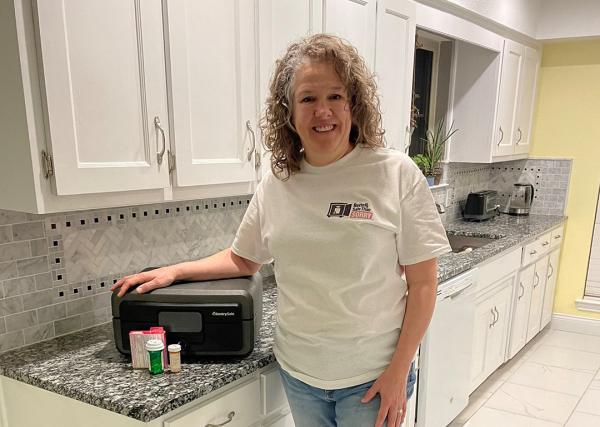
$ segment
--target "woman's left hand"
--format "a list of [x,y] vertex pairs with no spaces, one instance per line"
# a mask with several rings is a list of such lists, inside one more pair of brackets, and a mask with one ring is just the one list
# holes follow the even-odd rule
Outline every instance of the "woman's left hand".
[[366,403],[373,399],[378,392],[381,399],[380,408],[375,423],[375,427],[381,427],[386,419],[388,427],[397,427],[401,425],[405,417],[406,405],[406,390],[408,373],[399,375],[397,370],[393,370],[389,366],[369,389],[361,401],[362,403]]

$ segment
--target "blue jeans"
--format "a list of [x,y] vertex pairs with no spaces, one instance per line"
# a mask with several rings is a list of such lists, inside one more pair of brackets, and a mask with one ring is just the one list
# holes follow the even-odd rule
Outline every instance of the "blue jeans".
[[[378,393],[368,404],[361,401],[368,389],[374,384],[374,380],[366,383],[351,387],[334,390],[326,390],[314,387],[294,378],[281,368],[279,369],[294,421],[296,427],[373,427],[380,407],[380,397]],[[416,379],[416,375],[413,363],[410,369],[407,380],[407,400],[413,395]]]

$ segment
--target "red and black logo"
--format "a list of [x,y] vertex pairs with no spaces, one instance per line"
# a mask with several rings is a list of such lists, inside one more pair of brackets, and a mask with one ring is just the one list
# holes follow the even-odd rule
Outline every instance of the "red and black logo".
[[336,202],[334,203],[330,203],[329,210],[326,217],[338,217],[340,218],[347,217],[351,219],[364,219],[373,220],[373,213],[369,207],[368,202],[361,203],[357,202],[353,203]]

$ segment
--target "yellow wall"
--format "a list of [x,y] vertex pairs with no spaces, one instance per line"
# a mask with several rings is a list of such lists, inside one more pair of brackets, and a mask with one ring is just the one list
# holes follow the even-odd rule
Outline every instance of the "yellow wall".
[[566,211],[568,218],[562,250],[554,313],[600,319],[600,314],[576,310],[575,300],[583,296],[600,179],[600,40],[587,40],[544,45],[538,87],[538,98],[534,120],[533,141],[531,156],[562,157],[573,159]]

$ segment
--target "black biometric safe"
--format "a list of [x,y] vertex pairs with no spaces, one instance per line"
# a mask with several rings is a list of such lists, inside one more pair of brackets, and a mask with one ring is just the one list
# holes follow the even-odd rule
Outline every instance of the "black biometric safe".
[[180,343],[182,347],[182,356],[246,356],[253,351],[255,337],[260,327],[262,315],[262,279],[259,273],[247,277],[198,282],[177,282],[168,287],[141,294],[131,290],[121,298],[114,291],[112,298],[113,327],[116,346],[121,353],[130,354],[129,332],[133,330],[146,330],[154,326],[162,326],[166,332],[167,344]]

